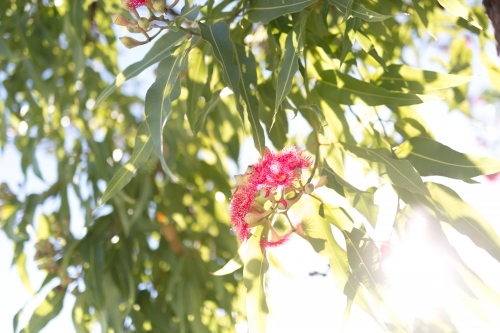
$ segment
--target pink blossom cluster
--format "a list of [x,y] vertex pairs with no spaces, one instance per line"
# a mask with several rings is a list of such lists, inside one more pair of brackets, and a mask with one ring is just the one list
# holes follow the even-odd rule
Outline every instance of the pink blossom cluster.
[[[145,4],[150,2],[150,0],[126,0],[124,5],[127,7],[125,8],[134,9],[141,6],[145,5]],[[122,3],[124,2],[123,0]]]
[[[266,150],[260,162],[249,167],[244,175],[237,177],[238,186],[234,192],[231,202],[230,215],[234,230],[241,241],[248,239],[250,235],[248,220],[244,220],[248,213],[263,214],[262,209],[254,201],[258,191],[265,189],[266,197],[278,189],[282,190],[292,186],[294,182],[300,179],[301,171],[310,167],[313,163],[312,157],[292,146],[290,146],[276,153]],[[288,238],[283,238],[276,242],[264,241],[262,247],[270,247],[277,246],[285,242]]]

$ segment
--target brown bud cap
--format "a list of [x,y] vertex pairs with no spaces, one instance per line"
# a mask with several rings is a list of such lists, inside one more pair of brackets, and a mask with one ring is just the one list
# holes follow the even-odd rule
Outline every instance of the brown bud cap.
[[315,186],[315,188],[318,188],[327,184],[328,180],[327,176],[321,176],[318,182]]
[[153,0],[153,6],[154,10],[160,13],[164,13],[166,9],[166,5],[165,0]]
[[121,37],[119,38],[123,45],[128,48],[133,48],[137,46],[142,45],[145,43],[126,36],[125,36],[126,37]]
[[138,22],[139,27],[140,27],[145,30],[149,29],[150,25],[150,23],[148,19],[144,17],[141,17]]

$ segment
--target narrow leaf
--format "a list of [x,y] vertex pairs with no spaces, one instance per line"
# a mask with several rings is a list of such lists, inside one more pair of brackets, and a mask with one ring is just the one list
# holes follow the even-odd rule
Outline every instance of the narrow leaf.
[[490,255],[500,262],[500,238],[492,227],[484,217],[474,208],[462,200],[459,195],[446,186],[430,182],[425,183],[431,194],[434,201],[442,208],[440,217],[443,221],[448,223],[459,232],[469,237],[477,246],[482,248],[487,251]]
[[397,92],[392,92],[374,85],[370,83],[358,80],[348,75],[330,70],[321,73],[322,79],[318,81],[314,89],[325,99],[333,101],[340,104],[349,105],[353,105],[358,104],[360,100],[369,106],[387,105],[396,106],[404,106],[418,104],[439,99],[438,97]]
[[481,30],[483,30],[481,26],[476,22],[472,16],[471,12],[458,0],[438,0],[439,3],[453,15],[460,17],[461,17],[466,20],[472,25]]
[[244,258],[243,281],[247,290],[246,299],[246,309],[250,333],[266,333],[266,324],[269,311],[264,290],[264,275],[268,266],[267,260],[260,246],[261,238],[264,230],[264,226],[258,226],[256,230],[248,242],[248,247]]
[[[155,147],[154,151],[159,159],[164,171],[170,178],[175,180],[176,178],[171,172],[166,163],[163,153],[163,128],[171,111],[172,103],[180,94],[180,88],[178,78],[186,63],[185,50],[180,52],[177,56],[168,57],[161,61],[158,67],[157,77],[155,81],[148,90],[145,101],[145,108],[146,122],[148,126],[151,137]],[[175,89],[177,83],[179,89]]]
[[138,75],[147,68],[169,56],[174,47],[178,46],[181,42],[185,40],[187,36],[185,32],[180,31],[176,32],[170,31],[156,41],[156,42],[143,59],[129,66],[124,70],[118,74],[114,82],[104,90],[101,93],[97,98],[93,107],[92,110],[96,108],[119,87],[128,80]]
[[415,193],[424,195],[428,195],[429,193],[420,176],[408,161],[395,159],[391,157],[390,151],[382,148],[380,149],[371,149],[357,146],[346,143],[341,143],[346,150],[360,158],[384,166],[388,177],[391,183],[397,186],[403,187]]
[[215,272],[210,274],[212,274],[218,276],[226,275],[231,273],[235,271],[243,266],[243,259],[245,258],[247,250],[249,245],[249,241],[244,241],[241,245],[234,257],[229,261],[221,268]]
[[388,66],[388,71],[375,79],[375,82],[378,86],[391,91],[401,91],[415,93],[424,93],[458,86],[469,82],[475,78],[470,76],[447,74],[419,69],[403,65],[394,65]]
[[398,157],[409,161],[422,176],[430,176],[434,175],[443,176],[456,179],[467,179],[481,175],[496,173],[500,171],[500,159],[488,158],[480,158],[458,152],[434,140],[421,137],[417,137],[409,139],[399,146],[395,152]]
[[45,299],[42,302],[35,310],[27,325],[19,333],[36,333],[41,331],[46,325],[50,321],[56,317],[60,312],[63,306],[63,301],[66,294],[66,289],[60,286],[57,286],[49,292]]
[[289,32],[286,39],[282,65],[277,78],[275,106],[273,122],[281,104],[290,91],[292,84],[293,78],[298,69],[298,61],[303,49],[303,41],[305,29],[305,23],[307,22],[308,12],[302,12],[300,17],[293,30]]
[[[356,3],[357,4],[353,4],[350,13],[354,17],[360,18],[365,21],[372,22],[382,21],[391,17],[391,16],[387,15],[383,15],[367,9],[363,6]],[[350,0],[329,0],[330,4],[335,5],[344,16],[348,15],[348,9]]]
[[247,11],[248,19],[254,23],[261,23],[266,24],[270,21],[280,16],[291,13],[298,12],[302,10],[308,6],[316,2],[318,0],[289,0],[285,1],[279,0],[256,0],[250,2]]
[[114,196],[119,191],[128,184],[139,167],[140,167],[146,162],[150,155],[154,144],[151,138],[147,124],[144,121],[139,127],[136,136],[135,143],[132,155],[128,161],[118,170],[109,183],[99,202],[99,206]]

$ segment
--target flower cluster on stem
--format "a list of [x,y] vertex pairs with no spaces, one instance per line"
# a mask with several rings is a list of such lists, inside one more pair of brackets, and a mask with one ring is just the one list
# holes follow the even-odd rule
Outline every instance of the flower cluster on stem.
[[[250,229],[261,224],[267,224],[269,231],[267,239],[261,242],[261,248],[274,247],[284,244],[295,230],[295,227],[289,218],[287,212],[304,194],[311,194],[316,187],[326,184],[326,178],[321,178],[316,186],[310,183],[303,185],[301,177],[302,171],[309,168],[313,165],[313,158],[303,151],[299,150],[291,145],[276,153],[266,150],[259,162],[248,167],[245,174],[236,176],[237,187],[234,192],[231,202],[230,213],[233,229],[241,241],[248,239],[250,235]],[[290,225],[290,230],[283,235],[279,235],[273,227],[272,221],[277,214],[283,214],[286,218]],[[264,201],[264,206],[255,199],[259,198]]]

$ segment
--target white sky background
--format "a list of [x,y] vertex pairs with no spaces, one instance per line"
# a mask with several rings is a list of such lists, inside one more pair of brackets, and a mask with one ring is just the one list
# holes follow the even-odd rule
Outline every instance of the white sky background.
[[[270,252],[280,260],[285,272],[271,271],[268,291],[271,314],[268,326],[270,333],[292,332],[328,332],[340,330],[346,298],[335,286],[325,258],[318,256],[307,243],[298,237],[293,237],[289,243]],[[423,104],[419,109],[438,140],[458,151],[481,156],[500,157],[498,153],[479,145],[477,141],[481,128],[477,123],[473,124],[459,112],[448,113],[442,102]],[[21,321],[25,323],[31,313],[41,299],[33,301],[19,279],[16,268],[10,267],[13,254],[11,242],[0,231],[0,290],[0,332],[12,332],[12,318],[19,309],[28,303],[29,307]],[[500,235],[500,182],[491,183],[480,177],[481,184],[472,185],[457,181],[448,181],[447,184],[457,191],[461,197],[482,212]],[[491,286],[500,292],[500,265],[482,250],[476,247],[465,237],[455,232],[450,238],[452,244],[457,245],[464,260],[474,270]],[[17,192],[24,178],[21,173],[19,153],[10,144],[0,156],[0,182],[6,182]],[[448,301],[450,308],[455,314],[452,319],[461,332],[500,332],[500,326],[495,329],[485,326],[475,317],[464,311],[457,302]],[[56,169],[54,159],[38,151],[37,156],[47,185],[37,179],[30,170],[28,186],[24,189],[26,194],[43,191],[56,178],[52,171]],[[43,333],[74,332],[71,316],[74,298],[71,294],[65,298],[65,305],[60,315],[46,326]],[[380,330],[368,315],[354,307],[346,332],[376,332]],[[147,89],[154,80],[153,67],[124,85],[124,91],[144,97]],[[34,289],[38,288],[45,275],[38,271],[33,260],[35,235],[31,234],[33,240],[26,245],[28,260],[27,268]],[[141,58],[150,47],[146,46],[130,50],[120,48],[119,67],[122,69]],[[384,238],[384,223],[392,223],[394,211],[382,204],[379,219],[378,237]],[[243,167],[256,161],[257,155],[251,143],[246,143],[241,154],[246,159],[241,161]],[[84,224],[73,199],[72,202],[72,231],[78,235]],[[407,301],[417,296],[412,288],[420,288],[417,292],[425,292],[425,278],[436,278],[432,275],[424,276],[422,283],[413,285],[408,282],[405,296]],[[479,73],[470,90],[475,96],[485,87],[486,74],[475,69],[475,76]],[[490,132],[499,137],[499,123],[491,124]],[[391,196],[389,192],[376,198],[382,203]],[[324,277],[317,275],[312,277],[308,274],[315,271],[328,274]],[[430,65],[425,59],[419,66],[429,70]],[[494,55],[494,47],[490,45],[487,53]],[[481,107],[473,111],[480,115],[484,111]],[[291,122],[292,127],[300,128],[296,122]],[[240,328],[244,332],[244,324]],[[496,110],[497,117],[500,110]]]

